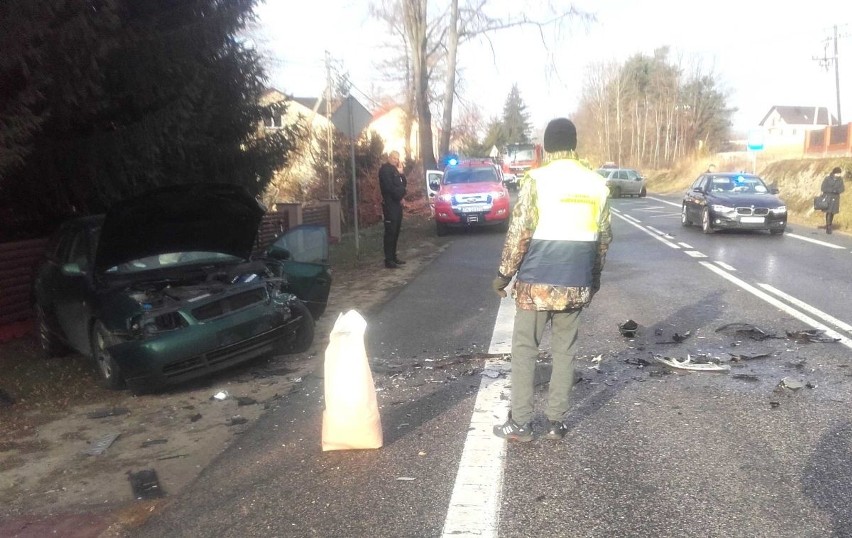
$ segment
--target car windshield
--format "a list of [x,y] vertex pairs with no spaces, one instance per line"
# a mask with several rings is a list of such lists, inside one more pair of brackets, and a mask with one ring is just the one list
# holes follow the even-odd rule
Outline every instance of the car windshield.
[[136,259],[107,269],[107,273],[115,275],[141,272],[156,269],[184,266],[207,263],[217,263],[239,261],[238,257],[222,253],[214,252],[192,251],[188,252],[178,252],[162,254]]
[[443,184],[455,184],[485,182],[497,182],[496,172],[491,168],[471,168],[463,167],[461,168],[454,168],[446,170],[443,180]]
[[710,192],[717,193],[725,193],[736,194],[741,193],[745,194],[764,193],[768,192],[768,188],[760,178],[753,176],[717,176],[710,179]]
[[601,169],[600,169],[596,171],[601,176],[606,178],[609,177],[610,171],[611,170]]
[[506,158],[509,162],[525,161],[529,161],[534,159],[534,153],[532,149],[526,149],[522,150],[518,150],[509,152]]

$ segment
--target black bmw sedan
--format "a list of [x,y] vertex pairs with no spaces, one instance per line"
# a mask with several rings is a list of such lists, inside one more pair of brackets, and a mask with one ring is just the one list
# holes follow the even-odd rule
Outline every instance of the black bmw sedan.
[[777,195],[777,189],[768,187],[761,178],[756,175],[738,172],[710,173],[700,175],[683,197],[681,219],[683,226],[700,225],[704,233],[712,233],[716,230],[729,229],[756,230],[767,230],[774,235],[784,233],[787,220],[787,209],[785,204]]

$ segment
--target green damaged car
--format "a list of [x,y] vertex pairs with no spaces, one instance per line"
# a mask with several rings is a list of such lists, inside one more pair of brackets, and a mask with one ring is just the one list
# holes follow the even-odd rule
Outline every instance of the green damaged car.
[[49,242],[44,261],[37,270],[33,291],[39,339],[44,352],[53,356],[75,351],[93,357],[104,386],[117,390],[126,386],[136,393],[161,389],[262,356],[307,351],[314,339],[314,321],[326,308],[331,282],[328,266],[328,231],[322,226],[299,226],[285,232],[258,256],[252,256],[259,225],[264,214],[264,207],[242,187],[226,184],[195,184],[162,188],[116,204],[104,215],[75,218],[63,224]]

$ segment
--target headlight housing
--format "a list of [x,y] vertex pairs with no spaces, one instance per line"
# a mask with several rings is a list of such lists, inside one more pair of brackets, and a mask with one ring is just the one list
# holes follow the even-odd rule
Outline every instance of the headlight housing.
[[439,200],[444,202],[451,203],[452,201],[453,196],[450,194],[442,194],[438,196]]
[[779,206],[775,208],[771,208],[769,211],[773,214],[786,214],[787,210],[786,206]]
[[718,204],[714,204],[712,205],[711,206],[712,210],[717,213],[731,213],[736,211],[736,208]]

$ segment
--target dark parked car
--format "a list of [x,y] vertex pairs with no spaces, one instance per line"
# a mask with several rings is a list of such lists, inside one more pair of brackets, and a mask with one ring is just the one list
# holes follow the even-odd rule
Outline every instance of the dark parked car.
[[156,190],[112,206],[105,215],[78,218],[63,224],[48,244],[45,262],[39,267],[33,288],[40,343],[49,356],[73,350],[92,357],[105,387],[117,389],[127,386],[138,393],[186,381],[266,354],[304,351],[313,343],[314,319],[325,310],[330,287],[327,230],[318,226],[299,226],[284,233],[258,259],[251,256],[264,208],[243,188],[233,184],[180,185]]
[[685,227],[695,223],[700,225],[704,233],[712,233],[716,230],[726,229],[767,230],[772,234],[783,234],[787,220],[787,209],[784,203],[777,195],[777,189],[768,187],[761,178],[753,174],[739,173],[708,173],[700,176],[683,197],[681,221]]

